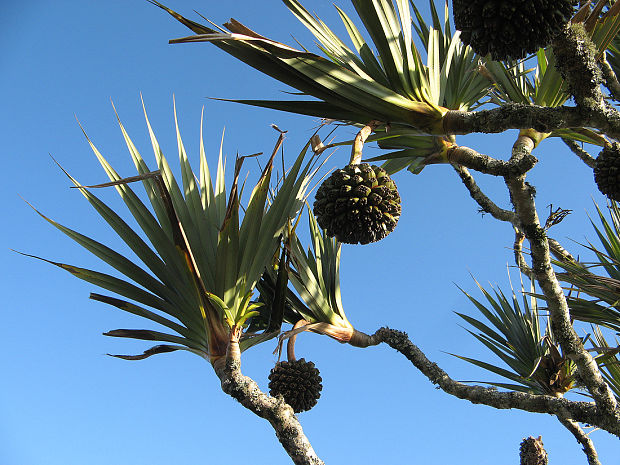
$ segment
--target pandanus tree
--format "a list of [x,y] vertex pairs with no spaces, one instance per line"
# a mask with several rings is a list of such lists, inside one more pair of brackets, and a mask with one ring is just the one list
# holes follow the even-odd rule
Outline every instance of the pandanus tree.
[[[39,213],[46,220],[120,273],[124,278],[63,263],[48,261],[82,279],[117,295],[91,294],[91,298],[164,326],[169,332],[141,329],[118,329],[107,332],[107,336],[162,342],[137,355],[113,355],[126,360],[141,360],[154,355],[185,349],[206,359],[221,379],[223,389],[233,395],[241,384],[247,389],[259,389],[241,376],[238,367],[241,352],[258,343],[277,336],[282,322],[284,300],[278,304],[270,301],[270,322],[262,332],[246,331],[250,319],[260,314],[257,309],[265,303],[251,301],[254,291],[265,269],[269,267],[291,222],[303,205],[312,173],[314,157],[305,157],[308,146],[303,149],[293,164],[278,181],[276,193],[272,181],[273,162],[284,137],[282,133],[251,194],[247,206],[241,209],[239,177],[245,157],[238,157],[235,163],[233,181],[228,193],[225,184],[225,165],[221,152],[217,168],[213,174],[208,165],[201,134],[200,147],[200,168],[197,176],[190,166],[178,125],[176,131],[182,182],[178,183],[144,112],[157,165],[157,170],[150,170],[119,119],[119,125],[138,175],[123,179],[89,139],[89,143],[110,182],[86,187],[65,172],[74,185],[144,265],[140,266],[116,251]],[[93,193],[94,188],[115,187],[141,231],[141,235]],[[261,415],[293,416],[281,403],[261,393],[267,410]],[[134,182],[142,183],[151,206],[146,205],[131,187]]]
[[[90,186],[71,181],[145,265],[143,269],[113,250],[50,219],[44,218],[124,275],[125,279],[60,263],[52,263],[118,296],[94,294],[90,297],[168,327],[172,332],[117,329],[106,335],[163,342],[131,360],[184,348],[209,360],[219,377],[224,391],[271,424],[295,464],[321,464],[293,413],[311,408],[318,398],[321,379],[313,365],[295,357],[294,345],[297,335],[309,330],[361,348],[385,343],[404,355],[428,380],[450,395],[494,407],[555,415],[583,446],[589,463],[599,463],[594,445],[580,424],[588,424],[620,437],[618,349],[603,334],[618,329],[618,201],[620,116],[616,108],[620,87],[617,77],[620,2],[559,2],[453,1],[456,30],[451,25],[448,2],[442,21],[434,3],[430,2],[431,21],[427,23],[414,3],[401,0],[352,0],[357,20],[336,7],[353,48],[296,0],[282,2],[316,37],[321,54],[273,41],[233,18],[222,27],[191,20],[152,0],[194,33],[170,43],[207,42],[301,93],[302,100],[236,100],[232,102],[323,118],[326,123],[349,125],[359,131],[356,139],[325,144],[316,134],[270,192],[274,155],[269,159],[241,215],[239,177],[243,158],[237,159],[231,191],[226,192],[221,160],[213,182],[201,145],[199,176],[193,174],[177,127],[182,184],[177,183],[149,125],[157,169],[149,169],[121,124],[121,129],[139,174],[130,178],[119,176],[91,143],[111,182]],[[503,366],[458,354],[460,358],[504,378],[488,387],[455,381],[415,346],[404,332],[383,327],[370,336],[358,330],[345,314],[340,292],[339,267],[341,244],[378,242],[395,228],[407,205],[390,176],[403,169],[422,176],[425,165],[440,164],[454,170],[481,211],[513,226],[515,263],[529,285],[507,297],[501,290],[483,292],[486,302],[465,293],[482,318],[459,312],[472,335],[500,359]],[[570,254],[548,231],[568,213],[558,210],[542,222],[535,204],[535,187],[525,180],[538,162],[533,150],[544,151],[544,140],[558,137],[592,170],[597,187],[612,200],[612,228],[601,213],[603,231],[596,229],[605,251],[589,246],[609,276],[600,276]],[[240,352],[277,336],[280,350],[286,342],[289,362],[280,362],[272,372],[271,397],[241,373]],[[349,162],[324,180],[308,210],[311,244],[307,249],[296,233],[317,158],[330,146],[351,145]],[[507,160],[457,144],[457,135],[501,132],[519,130]],[[152,247],[92,192],[105,187],[116,188]],[[503,180],[512,205],[500,208],[479,186],[470,170]],[[547,454],[529,453],[542,445],[528,440],[522,444],[522,463]],[[131,189],[133,182],[142,182],[151,203],[148,208]],[[363,145],[374,141],[384,152],[364,161]],[[576,326],[580,320],[594,325],[593,337],[578,336]],[[583,392],[590,401],[568,400],[565,393]],[[601,154],[595,160],[582,144],[600,148]],[[497,34],[496,24],[509,25],[509,34]],[[538,20],[520,27],[535,12]],[[282,323],[294,326],[281,333]]]

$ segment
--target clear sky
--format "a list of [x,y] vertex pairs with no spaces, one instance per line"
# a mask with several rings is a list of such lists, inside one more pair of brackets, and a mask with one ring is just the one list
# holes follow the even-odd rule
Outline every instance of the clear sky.
[[[0,465],[142,465],[248,463],[259,465],[290,463],[269,425],[223,394],[209,364],[189,353],[163,354],[137,363],[107,357],[105,353],[139,353],[150,345],[100,335],[114,328],[152,328],[149,323],[87,298],[95,288],[50,265],[18,255],[9,248],[84,267],[107,268],[33,212],[20,196],[54,219],[114,247],[120,243],[52,161],[50,154],[85,185],[107,181],[86,142],[75,118],[116,169],[127,176],[135,175],[116,122],[110,99],[145,158],[154,165],[140,103],[142,92],[151,121],[169,160],[177,157],[171,106],[174,94],[187,151],[197,160],[200,111],[205,106],[205,139],[210,161],[215,162],[222,129],[226,128],[224,150],[228,157],[271,150],[277,136],[270,123],[289,131],[284,149],[290,161],[315,129],[318,120],[209,100],[205,97],[274,98],[289,90],[207,44],[168,45],[168,39],[189,35],[183,26],[144,0],[54,0],[4,3],[0,23],[0,88],[4,89],[0,117],[3,162],[0,295],[2,316],[0,344]],[[403,213],[396,231],[376,245],[343,247],[342,290],[346,314],[357,329],[369,333],[384,325],[407,331],[413,341],[457,380],[489,380],[492,376],[450,356],[448,352],[492,360],[460,326],[455,310],[478,316],[456,285],[478,295],[472,277],[508,289],[507,264],[512,264],[512,228],[481,214],[450,166],[432,166],[416,176],[404,172],[395,176],[403,201]],[[541,435],[553,463],[580,464],[586,460],[572,436],[553,417],[472,405],[437,390],[402,357],[387,346],[359,350],[311,333],[298,337],[297,353],[319,366],[325,386],[317,407],[299,417],[318,455],[329,464],[472,463],[478,464],[517,463],[521,438]],[[593,236],[586,212],[605,202],[594,186],[591,170],[555,141],[545,141],[535,152],[541,160],[529,179],[538,189],[537,204],[544,219],[549,203],[574,212],[550,233],[578,255],[585,252],[570,239],[583,242],[586,235]],[[194,9],[220,24],[233,17],[271,38],[294,45],[292,35],[314,51],[312,38],[279,1],[169,0],[168,6],[195,20]],[[243,370],[266,390],[268,373],[275,361],[272,341],[243,353]],[[469,136],[458,141],[495,157],[508,157],[515,133],[498,136]],[[603,463],[616,463],[619,441],[601,431],[592,433]],[[479,182],[501,207],[509,201],[500,181],[479,177]],[[304,2],[340,31],[331,0]],[[330,169],[347,163],[347,149],[342,149],[326,164]],[[343,128],[335,134],[342,140],[351,138],[355,131]],[[113,191],[101,194],[123,211]],[[350,12],[349,2],[337,2]]]

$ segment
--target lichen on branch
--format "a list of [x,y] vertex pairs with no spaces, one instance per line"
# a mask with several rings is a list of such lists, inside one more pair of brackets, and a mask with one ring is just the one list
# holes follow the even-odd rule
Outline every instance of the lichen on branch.
[[565,398],[546,395],[531,394],[523,392],[503,392],[496,389],[475,385],[467,385],[454,380],[442,369],[435,363],[431,362],[421,350],[411,342],[407,334],[401,331],[383,327],[378,330],[370,337],[376,344],[385,343],[403,355],[425,376],[445,392],[458,398],[466,400],[476,404],[482,404],[499,409],[517,409],[535,413],[561,414],[574,420],[596,426],[620,437],[620,423],[614,420],[613,416],[605,415],[594,403],[586,402],[572,401]]
[[274,398],[261,391],[256,382],[250,378],[242,374],[239,344],[239,332],[236,327],[232,329],[226,357],[219,358],[213,365],[215,371],[221,382],[221,389],[255,414],[267,420],[273,427],[277,437],[295,465],[324,465],[323,461],[317,456],[305,434],[291,407],[280,398]]

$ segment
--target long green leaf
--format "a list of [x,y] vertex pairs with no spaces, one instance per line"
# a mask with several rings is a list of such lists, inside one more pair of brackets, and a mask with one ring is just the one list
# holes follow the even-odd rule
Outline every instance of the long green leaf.
[[172,352],[178,350],[186,350],[197,353],[199,355],[204,357],[204,354],[199,353],[198,351],[194,351],[186,347],[173,345],[169,345],[161,344],[163,345],[158,345],[144,351],[143,354],[137,355],[130,355],[108,354],[110,356],[121,359],[135,361],[139,360],[143,360],[153,355],[164,353]]
[[[95,293],[90,293],[90,299],[102,302],[115,307],[119,309],[153,321],[169,328],[175,331],[184,337],[190,339],[200,337],[199,341],[206,343],[206,340],[203,335],[197,334],[189,329],[170,320],[156,313],[138,306],[127,301]],[[204,348],[206,351],[206,346]]]

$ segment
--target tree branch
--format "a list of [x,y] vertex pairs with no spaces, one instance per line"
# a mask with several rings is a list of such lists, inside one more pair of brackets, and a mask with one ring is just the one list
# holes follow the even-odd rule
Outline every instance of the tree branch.
[[483,212],[491,214],[495,218],[499,220],[509,222],[514,224],[517,221],[514,212],[500,208],[484,194],[477,184],[467,168],[461,165],[455,164],[451,164],[461,179],[463,183],[468,190],[472,199],[476,201]]
[[568,139],[562,138],[563,142],[570,148],[572,152],[580,158],[585,164],[591,168],[594,168],[595,162],[595,158],[593,157],[576,142]]
[[525,239],[525,234],[519,229],[515,226],[515,238],[513,246],[514,255],[516,264],[522,273],[532,278],[532,270],[527,263],[524,257],[523,252],[523,242]]
[[[500,160],[480,153],[468,147],[454,145],[447,150],[446,158],[449,163],[462,165],[470,169],[473,169],[482,173],[497,176],[506,176],[512,174],[523,174],[533,168],[538,161],[534,156],[529,153],[517,162]],[[435,161],[430,157],[428,164],[431,164]]]
[[239,348],[238,337],[233,329],[229,343],[226,357],[220,359],[213,365],[217,375],[220,379],[222,390],[238,401],[245,407],[260,417],[269,421],[274,429],[280,442],[293,461],[297,465],[324,465],[314,451],[294,413],[292,408],[280,398],[271,397],[261,391],[256,382],[241,373],[240,352]]
[[509,129],[534,129],[540,132],[550,132],[554,129],[573,127],[582,127],[584,119],[576,107],[548,107],[511,103],[490,110],[468,111],[449,111],[444,117],[444,130],[446,134],[495,133],[503,132]]
[[458,398],[470,401],[475,404],[482,404],[499,409],[518,409],[530,412],[567,415],[580,422],[594,425],[620,437],[620,424],[607,415],[601,415],[601,411],[595,404],[588,402],[571,401],[561,397],[531,394],[522,392],[502,392],[497,389],[474,385],[467,385],[454,380],[436,364],[430,361],[420,349],[412,343],[406,333],[385,327],[376,331],[372,336],[368,336],[374,345],[384,342],[403,355],[426,377],[445,392]]
[[601,465],[601,463],[598,459],[598,455],[593,442],[590,438],[574,420],[558,415],[557,416],[558,420],[571,432],[579,444],[581,444],[586,455],[589,465]]
[[563,261],[570,261],[575,262],[576,260],[558,241],[548,236],[547,238],[549,245],[550,251],[558,260]]
[[599,60],[599,65],[603,75],[605,87],[609,90],[612,98],[617,101],[620,99],[620,83],[617,77],[606,58],[606,53],[605,53],[602,60]]
[[[571,323],[568,306],[563,291],[551,266],[549,248],[546,232],[540,223],[534,201],[535,191],[532,186],[525,182],[525,174],[513,177],[508,177],[504,179],[510,191],[513,204],[520,223],[519,229],[524,232],[530,246],[533,273],[546,299],[550,313],[551,327],[565,355],[575,362],[587,388],[601,411],[613,422],[620,425],[620,413],[617,409],[615,397],[602,377],[596,363],[588,352],[584,348]],[[515,159],[523,157],[523,144],[515,144],[513,155]]]
[[551,132],[555,129],[561,129],[579,127],[588,127],[597,128],[613,138],[620,139],[620,114],[607,106],[600,108],[590,108],[586,109],[566,106],[554,107],[547,107],[514,103],[503,105],[495,109],[466,112],[466,111],[448,111],[443,119],[443,133],[453,135],[477,133],[499,133],[511,129],[532,129],[544,133]]

